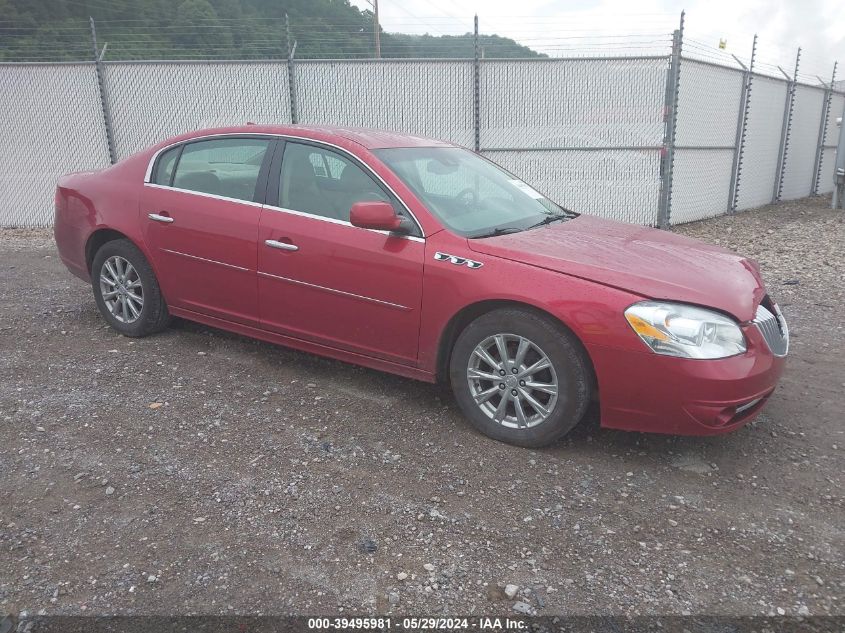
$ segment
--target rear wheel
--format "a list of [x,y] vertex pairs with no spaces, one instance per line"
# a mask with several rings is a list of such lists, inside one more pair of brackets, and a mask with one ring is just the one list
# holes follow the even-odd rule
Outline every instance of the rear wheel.
[[590,367],[582,348],[573,335],[551,319],[528,310],[511,308],[491,311],[474,321],[459,335],[452,352],[450,367],[450,379],[456,398],[464,413],[481,432],[498,440],[526,447],[539,447],[549,444],[562,437],[580,422],[589,404],[591,393]]
[[105,320],[119,333],[132,337],[142,337],[165,329],[169,322],[169,314],[151,266],[141,251],[129,240],[121,239],[105,243],[95,254],[91,269],[92,285],[96,303]]

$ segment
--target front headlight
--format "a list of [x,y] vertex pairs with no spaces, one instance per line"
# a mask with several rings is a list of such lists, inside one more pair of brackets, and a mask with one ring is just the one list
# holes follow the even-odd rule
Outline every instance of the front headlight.
[[625,312],[626,319],[637,334],[654,352],[665,355],[698,359],[718,359],[744,353],[746,349],[745,337],[738,325],[734,320],[717,312],[688,305],[668,302],[646,301],[631,305]]

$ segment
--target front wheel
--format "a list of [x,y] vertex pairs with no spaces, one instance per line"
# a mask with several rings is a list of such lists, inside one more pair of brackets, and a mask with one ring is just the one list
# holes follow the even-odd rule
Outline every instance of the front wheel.
[[545,446],[564,436],[580,422],[589,404],[591,396],[591,369],[581,346],[571,333],[551,319],[528,310],[509,308],[492,311],[476,319],[461,332],[453,348],[450,364],[450,378],[453,390],[460,407],[476,428],[494,439],[525,447]]
[[152,268],[143,253],[129,240],[120,239],[107,242],[95,254],[91,269],[92,285],[96,303],[105,320],[119,333],[132,337],[141,337],[163,330],[169,322],[168,310]]

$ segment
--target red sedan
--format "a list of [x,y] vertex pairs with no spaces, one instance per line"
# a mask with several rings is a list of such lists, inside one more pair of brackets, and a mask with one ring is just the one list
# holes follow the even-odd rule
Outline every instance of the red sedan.
[[521,180],[474,153],[443,142],[386,132],[324,127],[249,125],[190,133],[170,139],[99,172],[71,174],[61,179],[56,192],[55,236],[61,258],[72,273],[92,284],[96,303],[109,325],[126,336],[144,336],[164,329],[172,315],[287,346],[429,382],[449,380],[462,411],[481,432],[503,441],[534,448],[555,441],[577,425],[593,400],[598,402],[603,427],[701,436],[729,431],[753,419],[771,395],[783,370],[789,340],[786,322],[765,288],[755,263],[728,251],[667,232],[598,219],[561,208]]

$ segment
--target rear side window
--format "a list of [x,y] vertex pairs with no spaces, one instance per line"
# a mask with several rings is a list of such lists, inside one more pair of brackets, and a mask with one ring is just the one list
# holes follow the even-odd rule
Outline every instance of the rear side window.
[[264,139],[230,138],[194,142],[185,145],[179,158],[173,182],[173,187],[231,198],[249,201],[253,200],[261,166],[269,146],[269,141]]
[[173,171],[182,146],[179,146],[168,150],[161,155],[156,163],[155,172],[151,181],[156,184],[170,186],[172,182]]

